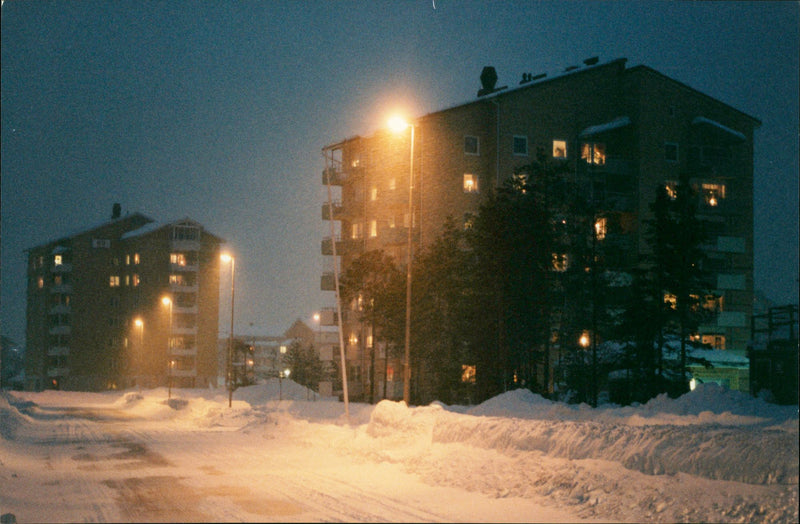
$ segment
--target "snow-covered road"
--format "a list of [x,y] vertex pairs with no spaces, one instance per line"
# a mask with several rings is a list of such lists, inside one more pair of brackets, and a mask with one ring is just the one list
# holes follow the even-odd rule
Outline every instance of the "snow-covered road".
[[350,419],[343,417],[343,404],[332,401],[308,401],[305,389],[288,393],[284,382],[284,401],[278,401],[278,383],[239,389],[230,408],[224,390],[180,390],[170,402],[163,388],[144,392],[76,393],[7,393],[0,395],[0,514],[13,513],[18,522],[213,521],[454,521],[519,522],[630,521],[797,522],[798,513],[798,408],[773,406],[739,393],[707,387],[675,400],[662,397],[643,406],[590,408],[550,402],[521,389],[472,407],[434,405],[412,408],[388,400],[375,405],[351,404]]

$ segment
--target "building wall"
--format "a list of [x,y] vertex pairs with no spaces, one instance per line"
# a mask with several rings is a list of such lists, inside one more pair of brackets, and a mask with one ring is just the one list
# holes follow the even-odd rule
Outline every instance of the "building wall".
[[[746,320],[752,314],[753,224],[753,132],[759,121],[727,105],[642,65],[627,69],[624,58],[516,88],[499,91],[465,104],[426,115],[415,121],[414,166],[414,200],[415,216],[413,238],[415,251],[437,239],[448,216],[462,226],[468,213],[475,213],[486,195],[520,168],[535,161],[540,150],[552,162],[566,162],[581,188],[598,201],[602,213],[614,226],[603,248],[605,259],[612,269],[629,270],[641,262],[648,249],[645,237],[657,186],[679,179],[680,172],[690,170],[699,189],[704,184],[725,184],[725,200],[718,206],[699,205],[699,215],[715,223],[706,251],[714,259],[709,268],[716,291],[723,295],[721,315],[710,325],[701,327],[701,333],[723,336],[725,349],[744,353],[748,337]],[[345,270],[352,259],[364,250],[382,248],[404,266],[407,259],[406,231],[395,217],[393,231],[384,225],[392,218],[408,212],[409,131],[394,137],[384,130],[370,137],[358,137],[325,147],[326,154],[339,149],[341,162],[328,162],[342,173],[340,213],[332,218],[340,220],[342,235],[341,268]],[[699,147],[716,147],[721,144],[730,149],[730,158],[716,159],[702,171],[691,153]],[[581,161],[581,142],[601,142],[606,146],[607,160],[602,166]],[[348,359],[362,366],[369,348],[352,343],[348,348]],[[357,322],[345,314],[344,336],[363,334]],[[564,160],[553,158],[553,140],[564,140],[567,152]],[[513,153],[514,136],[527,138],[527,155]],[[464,191],[464,174],[476,175],[478,191]],[[581,134],[624,117],[628,124],[593,131],[590,137]],[[465,136],[477,137],[477,152],[465,152]],[[678,154],[675,161],[667,159],[665,143],[677,144]],[[698,117],[709,119],[733,131],[720,131],[719,125],[696,123]],[[377,222],[376,237],[369,236],[371,220]]]
[[[175,369],[173,386],[203,386],[216,381],[216,349],[219,291],[219,238],[207,233],[202,237],[193,272],[197,275],[198,291],[194,306],[182,309],[175,304],[171,324],[169,310],[160,300],[165,296],[174,296],[170,284],[170,275],[176,272],[169,259],[175,248],[170,238],[171,224],[152,230],[140,228],[153,221],[139,214],[135,214],[83,232],[29,250],[28,314],[27,319],[27,389],[38,389],[51,387],[78,390],[95,390],[125,388],[134,385],[146,386],[167,385],[170,373],[169,361],[181,358],[189,362],[187,369]],[[173,341],[179,332],[177,319],[181,314],[192,318],[188,322],[198,327],[190,348],[168,353],[170,325]],[[53,267],[54,250],[63,252],[69,266]],[[58,273],[69,282],[61,290],[53,281]],[[68,297],[69,305],[54,305],[53,296]],[[52,326],[53,313],[62,314],[63,325]],[[46,281],[41,289],[38,284],[40,277]],[[39,259],[46,263],[39,268]]]

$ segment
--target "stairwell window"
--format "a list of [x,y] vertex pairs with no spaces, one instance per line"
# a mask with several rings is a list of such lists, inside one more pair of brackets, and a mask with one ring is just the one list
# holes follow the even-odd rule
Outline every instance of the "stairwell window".
[[528,140],[527,136],[515,135],[512,140],[513,155],[518,156],[528,156]]
[[565,140],[553,140],[553,159],[567,159],[567,144]]
[[664,157],[667,162],[671,162],[673,163],[678,162],[678,143],[664,142]]
[[476,175],[472,174],[463,174],[463,191],[466,193],[478,193],[478,180]]
[[479,155],[479,138],[475,136],[468,135],[464,137],[464,153],[467,155]]

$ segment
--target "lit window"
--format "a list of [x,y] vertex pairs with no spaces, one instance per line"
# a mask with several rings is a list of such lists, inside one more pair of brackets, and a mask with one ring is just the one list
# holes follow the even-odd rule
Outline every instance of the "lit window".
[[472,174],[463,174],[463,189],[465,193],[471,193],[478,192],[478,180],[476,176]]
[[664,143],[664,157],[666,161],[671,162],[678,162],[678,144],[666,142],[668,143]]
[[170,256],[170,260],[171,264],[182,266],[186,266],[187,263],[185,254],[179,253],[172,253]]
[[56,285],[61,285],[63,282],[63,277],[60,275],[55,275],[53,278],[53,284]]
[[479,141],[478,137],[474,136],[464,136],[464,150],[465,154],[470,155],[479,155]]
[[677,299],[676,295],[668,293],[664,295],[663,300],[664,304],[668,305],[671,309],[677,309]]
[[389,382],[393,382],[394,378],[394,370],[393,366],[389,365],[388,365],[386,369],[386,381]]
[[395,228],[396,226],[396,220],[394,215],[393,215],[389,217],[387,221],[388,223],[388,227],[391,228]]
[[351,333],[348,339],[349,344],[352,346],[356,345],[358,342],[358,338],[356,334],[355,333]]
[[722,350],[726,349],[725,345],[726,339],[725,335],[715,334],[703,334],[701,338],[701,343],[710,346],[715,349]]
[[373,238],[377,237],[377,220],[374,219],[370,221],[369,230],[369,235],[372,239]]
[[372,187],[370,191],[370,200],[372,201],[376,201],[377,199],[378,191],[377,187]]
[[54,265],[58,266],[63,264],[63,259],[62,255],[55,255],[54,258]]
[[285,354],[287,351],[287,347],[285,345],[281,345],[280,348],[280,352],[281,354]]
[[393,191],[396,190],[396,180],[394,177],[389,180],[389,185],[388,183],[389,190]]
[[174,274],[170,274],[169,279],[169,283],[175,285],[183,285],[184,282],[183,275]]
[[109,279],[109,286],[112,287],[119,287],[120,285],[120,277],[117,275],[111,275]]
[[40,276],[37,279],[37,286],[40,290],[41,289],[44,287],[44,278]]
[[130,285],[130,275],[125,275],[124,282],[126,287]]
[[592,165],[605,165],[606,159],[606,148],[604,143],[583,143],[581,147],[581,159]]
[[134,253],[134,264],[138,265],[140,262],[140,257],[138,253]]
[[513,140],[512,144],[513,150],[513,154],[517,156],[528,156],[528,141],[527,136],[513,136]]
[[474,224],[474,218],[471,214],[466,214],[464,220],[464,230],[469,230],[473,228]]
[[719,312],[723,311],[723,296],[707,295],[704,297],[703,308],[704,309],[711,312]]
[[368,348],[372,348],[373,346],[373,336],[372,334],[368,334],[366,338],[366,345]]
[[664,187],[668,197],[672,200],[677,199],[677,182],[671,181],[666,181]]
[[132,282],[133,286],[138,286],[140,283],[140,279],[138,274],[133,274],[132,278]]
[[566,271],[568,267],[568,255],[564,253],[552,253],[552,266],[555,271],[562,272]]
[[131,259],[130,255],[126,254],[125,259],[125,265],[130,265],[131,261]]
[[604,217],[597,219],[594,225],[595,235],[596,240],[602,240],[606,237],[607,231],[607,219]]
[[553,158],[558,159],[567,159],[567,145],[566,141],[562,140],[553,140]]
[[354,239],[358,239],[362,238],[363,234],[363,224],[359,223],[355,223],[351,225],[351,238]]
[[462,365],[462,370],[461,383],[476,383],[476,366],[472,365]]
[[720,184],[702,183],[702,192],[704,203],[712,208],[720,205],[721,201],[725,199],[726,188],[725,184]]

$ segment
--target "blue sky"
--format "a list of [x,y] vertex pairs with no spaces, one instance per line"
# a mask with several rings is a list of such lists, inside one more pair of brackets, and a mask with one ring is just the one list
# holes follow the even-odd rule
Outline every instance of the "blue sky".
[[[321,185],[322,147],[343,137],[374,132],[394,109],[416,116],[474,99],[483,66],[495,66],[499,85],[516,85],[523,74],[560,70],[595,55],[603,61],[626,57],[629,66],[645,64],[763,121],[755,139],[755,285],[778,303],[798,303],[798,81],[798,2],[568,2],[439,0],[401,1],[69,1],[5,0],[2,11],[2,333],[21,343],[24,339],[26,248],[41,244],[57,234],[81,229],[110,218],[112,203],[120,202],[124,212],[141,212],[164,222],[189,215],[226,240],[237,256],[236,333],[280,334],[298,317],[310,323],[313,312],[332,303],[332,294],[319,291],[319,275],[327,267],[320,253],[320,238],[328,232],[319,212],[326,193]],[[227,333],[227,311],[221,307],[221,334]]]

